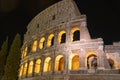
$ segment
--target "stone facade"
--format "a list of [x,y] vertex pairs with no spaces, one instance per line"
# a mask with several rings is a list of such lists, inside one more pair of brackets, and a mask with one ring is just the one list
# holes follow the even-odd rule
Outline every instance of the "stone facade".
[[26,34],[24,36],[24,43],[21,49],[22,54],[21,65],[20,63],[21,68],[19,70],[20,74],[19,75],[19,80],[90,80],[88,79],[97,80],[119,80],[120,78],[120,70],[119,72],[120,66],[120,62],[119,64],[120,56],[120,42],[116,43],[112,45],[104,45],[103,38],[91,39],[88,29],[87,30],[86,16],[81,14],[78,9],[74,1],[72,0],[63,0],[51,6],[40,13],[34,18],[32,20],[28,25]]

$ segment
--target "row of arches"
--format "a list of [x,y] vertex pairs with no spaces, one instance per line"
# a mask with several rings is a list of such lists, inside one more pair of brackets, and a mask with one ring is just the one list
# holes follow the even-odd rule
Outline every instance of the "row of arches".
[[[24,76],[28,74],[29,75],[33,73],[38,74],[36,73],[44,72],[48,72],[52,70],[51,66],[52,68],[52,63],[54,63],[54,71],[64,71],[65,69],[65,65],[68,64],[68,70],[79,70],[80,68],[80,58],[79,54],[75,53],[74,53],[70,55],[68,61],[67,59],[67,64],[65,61],[65,56],[64,55],[60,55],[56,56],[55,60],[54,60],[50,57],[46,57],[43,63],[42,62],[40,58],[38,59],[34,62],[35,61],[30,61],[28,65],[28,63],[26,63],[22,65],[21,64],[20,73],[19,75],[22,76],[24,75]],[[94,65],[91,65],[93,62],[92,58],[90,62],[89,58],[95,56],[97,57],[96,54],[97,53],[91,52],[87,54],[85,60],[82,61],[85,61],[85,66],[89,69]],[[96,63],[97,65],[97,62]]]
[[[69,57],[67,61],[67,64],[65,60],[66,60],[64,55],[59,55],[55,57],[55,60],[54,60],[50,57],[46,57],[42,63],[42,59],[40,58],[35,61],[36,62],[32,61],[28,62],[30,63],[26,62],[25,64],[21,65],[19,76],[21,76],[19,77],[29,75],[33,73],[37,74],[41,72],[48,72],[52,71],[52,64],[54,68],[54,71],[64,71],[65,69],[65,65],[69,64],[68,65],[68,68],[66,69],[71,70],[79,70],[81,65],[81,60],[80,62],[81,58],[80,60],[80,55],[76,53],[72,53]],[[86,54],[85,59],[82,60],[85,61],[85,68],[93,70],[91,69],[97,69],[98,62],[97,61],[97,54],[94,52],[90,52]],[[113,66],[115,65],[113,60],[112,59],[108,59],[109,64],[111,69],[112,69],[116,68]],[[53,64],[54,62],[54,66]]]
[[[54,39],[55,35],[54,34],[50,34],[47,39],[47,40],[44,38],[46,37],[42,37],[39,42],[39,44],[37,40],[34,41],[32,45],[33,46],[26,46],[25,49],[22,50],[22,58],[26,57],[27,53],[31,52],[29,51],[36,52],[38,46],[40,48],[38,49],[43,49],[45,46],[45,42],[46,40],[47,41],[46,45],[47,43],[47,47],[49,47],[54,45]],[[70,35],[71,41],[76,41],[80,40],[80,29],[77,27],[75,27],[71,29]],[[57,37],[58,41],[57,39],[59,45],[60,44],[67,42],[66,41],[66,31],[64,30],[60,31],[58,34],[58,39]]]

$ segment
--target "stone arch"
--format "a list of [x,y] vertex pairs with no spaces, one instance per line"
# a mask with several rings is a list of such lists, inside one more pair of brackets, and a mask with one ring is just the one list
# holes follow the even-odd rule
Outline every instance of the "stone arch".
[[51,71],[51,58],[49,57],[47,57],[44,62],[44,65],[43,72],[47,72]]
[[24,68],[23,72],[23,75],[26,76],[27,75],[27,71],[28,63],[25,63],[24,66],[23,70]]
[[86,55],[85,61],[85,65],[87,69],[96,69],[97,67],[97,56],[95,52],[88,52]]
[[80,66],[79,55],[75,53],[76,54],[71,54],[69,58],[69,65],[68,63],[69,70],[78,70]]
[[107,59],[109,64],[109,65],[111,69],[114,69],[115,67],[115,65],[114,67],[115,63],[113,59],[109,58]]
[[44,46],[45,42],[45,38],[43,36],[40,40],[39,44],[39,48],[42,49],[43,49],[45,45]]
[[23,74],[23,64],[20,68],[19,74],[20,78]]
[[58,42],[59,44],[67,42],[66,41],[66,34],[65,30],[63,30],[59,32],[58,37]]
[[58,55],[55,59],[55,64],[54,68],[55,66],[55,71],[63,71],[64,69],[64,59],[63,55]]
[[37,48],[37,45],[38,43],[36,39],[33,43],[32,48],[32,52],[36,52]]
[[41,68],[41,59],[37,59],[35,63],[35,67],[34,71],[35,73],[39,73]]
[[33,70],[33,63],[34,65],[33,61],[30,61],[28,68],[28,74],[32,74]]
[[54,34],[51,34],[48,36],[47,47],[49,47],[54,45]]
[[72,41],[76,41],[80,40],[80,29],[77,27],[73,27],[75,28],[72,28],[70,35],[71,33],[71,39]]

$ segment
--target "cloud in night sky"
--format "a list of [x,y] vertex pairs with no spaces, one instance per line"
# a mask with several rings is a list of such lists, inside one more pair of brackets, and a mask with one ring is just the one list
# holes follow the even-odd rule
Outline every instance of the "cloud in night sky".
[[0,0],[0,11],[5,12],[9,12],[14,10],[19,6],[20,2],[20,0]]

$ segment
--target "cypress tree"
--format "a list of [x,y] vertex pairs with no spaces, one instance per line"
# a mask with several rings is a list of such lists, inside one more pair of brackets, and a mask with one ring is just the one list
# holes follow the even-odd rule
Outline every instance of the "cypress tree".
[[18,76],[20,60],[21,54],[20,47],[21,49],[21,36],[18,34],[17,34],[14,39],[10,48],[9,55],[8,55],[6,63],[4,77],[3,75],[2,80],[17,80]]
[[8,50],[8,36],[4,42],[3,42],[0,52],[0,80],[1,80],[2,77],[4,73],[4,69],[6,61],[7,54]]

